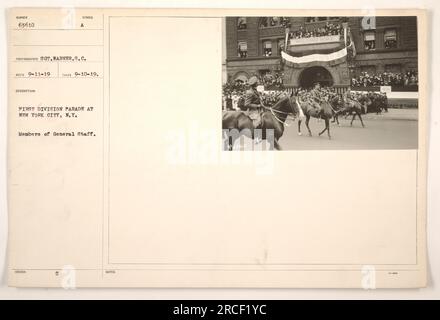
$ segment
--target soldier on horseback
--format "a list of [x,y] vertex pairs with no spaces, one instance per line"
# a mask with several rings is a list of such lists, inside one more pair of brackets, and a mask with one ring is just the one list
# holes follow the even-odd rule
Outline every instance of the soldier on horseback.
[[358,103],[358,99],[355,93],[351,92],[351,91],[349,88],[343,95],[342,99],[345,105],[347,106],[352,107]]
[[353,97],[350,89],[348,89],[343,95],[343,100],[346,104],[351,103],[354,99]]
[[307,92],[306,90],[303,94],[301,98],[302,102],[305,102],[312,106],[316,111],[317,114],[319,114],[321,110],[321,104],[322,100],[319,83],[313,88],[313,89]]
[[248,83],[249,87],[245,94],[244,105],[247,115],[251,118],[253,122],[254,128],[258,128],[261,124],[261,111],[262,105],[260,95],[256,89],[259,83],[258,78],[254,76],[250,78]]

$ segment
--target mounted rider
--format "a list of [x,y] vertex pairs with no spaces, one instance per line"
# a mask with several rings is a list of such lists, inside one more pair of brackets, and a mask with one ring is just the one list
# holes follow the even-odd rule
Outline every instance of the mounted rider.
[[261,111],[262,105],[260,95],[257,89],[259,82],[258,78],[256,76],[252,76],[248,82],[249,88],[245,94],[244,105],[247,115],[251,118],[253,122],[254,128],[258,128],[261,124]]
[[342,99],[345,104],[352,105],[356,100],[356,99],[350,89],[348,89],[343,95]]
[[309,101],[310,104],[315,108],[317,113],[319,114],[321,111],[321,104],[323,100],[323,98],[321,88],[319,83],[316,83],[315,87],[310,91],[310,95],[311,99]]

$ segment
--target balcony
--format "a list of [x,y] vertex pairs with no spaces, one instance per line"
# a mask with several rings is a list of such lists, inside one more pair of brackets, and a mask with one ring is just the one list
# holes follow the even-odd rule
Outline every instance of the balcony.
[[331,35],[329,36],[311,37],[307,38],[291,39],[289,43],[289,47],[288,50],[293,53],[297,53],[301,52],[303,53],[308,52],[312,52],[316,53],[321,52],[328,52],[334,50],[340,49],[344,47],[344,37],[340,35]]

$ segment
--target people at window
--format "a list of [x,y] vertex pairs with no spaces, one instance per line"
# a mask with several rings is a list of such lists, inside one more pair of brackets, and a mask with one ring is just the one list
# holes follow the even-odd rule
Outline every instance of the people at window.
[[240,30],[246,29],[247,27],[247,22],[245,17],[238,17],[237,24],[237,28]]
[[243,58],[247,58],[247,51],[239,49],[238,52],[238,57]]
[[269,57],[272,56],[272,45],[271,41],[267,41],[263,42],[263,54],[265,57]]
[[375,34],[374,32],[366,32],[364,35],[364,49],[368,51],[373,50],[375,50],[376,47]]
[[374,50],[375,48],[375,41],[373,40],[369,41],[364,41],[364,44],[365,50]]
[[397,48],[397,41],[395,40],[385,40],[384,45],[386,49],[395,48]]
[[246,58],[247,56],[247,43],[245,42],[239,42],[238,45],[238,57],[241,58]]
[[397,37],[396,30],[392,29],[390,30],[386,30],[384,34],[384,46],[386,49],[397,48]]

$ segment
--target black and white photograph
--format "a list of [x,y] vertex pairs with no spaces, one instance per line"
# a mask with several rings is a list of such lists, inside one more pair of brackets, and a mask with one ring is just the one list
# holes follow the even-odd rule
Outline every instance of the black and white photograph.
[[407,16],[254,17],[225,17],[223,32],[223,57],[222,114],[223,150],[260,150],[266,148],[278,150],[315,150],[418,149],[418,57],[417,16]]

